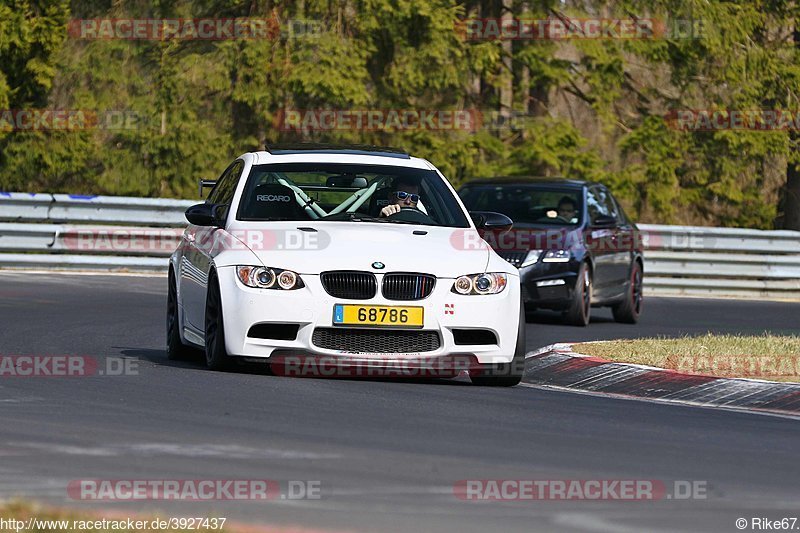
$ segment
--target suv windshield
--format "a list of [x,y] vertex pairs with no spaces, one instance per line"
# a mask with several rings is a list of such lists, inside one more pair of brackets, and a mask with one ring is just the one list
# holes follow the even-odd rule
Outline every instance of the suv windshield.
[[483,185],[465,187],[458,193],[469,211],[492,211],[501,213],[511,218],[515,225],[578,225],[581,221],[581,214],[583,209],[581,189],[573,188],[563,188],[532,185]]
[[[412,168],[380,165],[365,165],[293,163],[289,164],[256,165],[251,169],[236,218],[243,221],[354,221],[410,223],[456,227],[469,227],[469,223],[454,195],[435,171]],[[401,203],[402,211],[392,216],[382,216],[381,210],[391,203],[399,203],[400,198],[416,201]]]

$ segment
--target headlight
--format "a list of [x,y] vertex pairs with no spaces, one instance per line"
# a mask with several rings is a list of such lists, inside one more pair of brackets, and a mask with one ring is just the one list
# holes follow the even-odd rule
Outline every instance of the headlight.
[[460,294],[468,294],[472,292],[474,285],[472,277],[468,276],[461,276],[455,281],[453,288],[454,291]]
[[568,262],[571,257],[569,250],[550,250],[544,255],[543,262],[562,263]]
[[289,290],[298,289],[304,287],[301,279],[295,272],[275,268],[252,266],[237,266],[236,269],[237,276],[242,283],[249,287],[266,289],[285,290]]
[[278,284],[281,288],[286,290],[290,290],[294,288],[297,282],[298,278],[294,272],[290,271],[282,271],[278,276]]
[[520,269],[534,264],[538,261],[542,251],[540,250],[529,250],[525,258],[519,266]]
[[477,295],[496,294],[502,292],[505,288],[507,284],[507,274],[503,273],[483,273],[461,276],[457,278],[451,290],[453,292],[464,295]]

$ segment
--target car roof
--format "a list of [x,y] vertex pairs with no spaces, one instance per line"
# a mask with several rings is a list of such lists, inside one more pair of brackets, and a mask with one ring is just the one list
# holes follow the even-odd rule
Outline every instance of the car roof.
[[282,163],[335,163],[401,166],[433,170],[434,168],[427,160],[414,157],[399,149],[369,145],[351,144],[347,145],[312,143],[296,143],[292,144],[271,144],[265,146],[265,150],[254,152],[257,164]]
[[327,143],[280,143],[265,145],[265,151],[273,155],[286,155],[302,153],[320,153],[339,154],[370,155],[403,159],[410,159],[409,154],[403,150],[395,148],[356,144],[347,145]]
[[462,185],[462,188],[468,186],[499,186],[503,185],[520,186],[531,186],[536,185],[566,187],[569,188],[580,188],[584,186],[593,185],[597,183],[584,180],[569,179],[561,177],[514,176],[510,177],[498,177],[478,179],[467,182]]

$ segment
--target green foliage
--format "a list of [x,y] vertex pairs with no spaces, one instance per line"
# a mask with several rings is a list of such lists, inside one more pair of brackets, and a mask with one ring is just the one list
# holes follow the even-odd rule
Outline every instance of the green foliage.
[[[234,156],[268,142],[304,140],[397,145],[434,162],[456,185],[474,178],[507,175],[547,175],[603,181],[613,187],[631,214],[643,221],[770,227],[777,214],[777,191],[782,184],[771,167],[800,161],[795,139],[786,132],[727,131],[697,132],[675,130],[664,117],[682,109],[799,109],[800,63],[790,30],[800,13],[794,4],[768,1],[632,0],[581,3],[584,13],[554,1],[502,2],[522,17],[650,17],[663,19],[667,28],[678,19],[700,19],[701,36],[668,35],[653,40],[475,41],[464,40],[464,18],[499,16],[501,2],[426,0],[318,0],[243,3],[237,0],[160,0],[152,3],[136,1],[0,0],[0,109],[78,109],[120,113],[130,120],[124,124],[78,131],[11,132],[0,129],[0,190],[36,190],[152,196],[194,196],[197,177],[214,178]],[[313,35],[220,41],[82,40],[66,37],[70,18],[138,18],[252,17],[277,21],[308,20],[322,31]],[[285,131],[275,126],[284,109],[475,110],[483,114],[483,127],[474,129]],[[513,118],[500,105],[502,92],[513,91]],[[505,121],[493,122],[501,111]]]

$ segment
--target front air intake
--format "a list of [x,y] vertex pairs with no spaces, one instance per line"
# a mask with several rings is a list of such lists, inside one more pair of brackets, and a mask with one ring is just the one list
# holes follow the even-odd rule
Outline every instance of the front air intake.
[[377,290],[377,282],[375,276],[371,272],[352,271],[331,271],[322,273],[320,276],[322,284],[326,292],[332,296],[344,299],[366,300],[375,297]]
[[407,301],[420,300],[427,297],[432,293],[436,280],[434,276],[426,274],[406,273],[389,273],[384,276],[382,284],[382,293],[385,298],[391,300],[403,300]]
[[360,353],[417,353],[434,351],[440,348],[441,342],[438,332],[430,330],[407,331],[403,330],[377,330],[341,328],[315,328],[312,337],[312,343],[320,348]]

